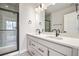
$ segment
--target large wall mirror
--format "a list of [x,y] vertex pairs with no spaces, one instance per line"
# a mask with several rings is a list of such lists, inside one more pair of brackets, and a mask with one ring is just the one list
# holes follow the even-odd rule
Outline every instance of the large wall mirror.
[[52,32],[53,29],[59,29],[61,33],[79,33],[79,4],[75,3],[77,4],[73,3],[54,3],[56,4],[49,5],[45,11],[45,32]]

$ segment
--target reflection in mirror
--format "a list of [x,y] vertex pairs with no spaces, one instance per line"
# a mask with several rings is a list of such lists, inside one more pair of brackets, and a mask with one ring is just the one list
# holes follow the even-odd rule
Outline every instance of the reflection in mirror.
[[79,15],[78,17],[79,13],[79,4],[71,3],[57,3],[53,5],[52,4],[48,6],[46,10],[45,11],[45,32],[52,32],[53,29],[59,29],[61,33],[78,33],[79,31]]

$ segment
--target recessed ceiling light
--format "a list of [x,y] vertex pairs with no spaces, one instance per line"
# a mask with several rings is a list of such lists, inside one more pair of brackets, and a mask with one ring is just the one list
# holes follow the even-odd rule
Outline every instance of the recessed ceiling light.
[[8,5],[4,6],[8,8]]
[[52,3],[52,5],[55,5],[57,3]]

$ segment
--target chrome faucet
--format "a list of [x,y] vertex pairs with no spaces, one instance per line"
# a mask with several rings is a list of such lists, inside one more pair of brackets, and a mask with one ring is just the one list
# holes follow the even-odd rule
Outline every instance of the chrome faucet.
[[53,29],[52,31],[56,30],[54,31],[56,31],[56,37],[59,36],[60,32],[60,30],[58,29]]

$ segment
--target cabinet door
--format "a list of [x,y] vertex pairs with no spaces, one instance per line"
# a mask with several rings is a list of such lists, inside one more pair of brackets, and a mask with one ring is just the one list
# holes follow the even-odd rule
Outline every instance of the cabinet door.
[[64,56],[64,55],[57,52],[53,50],[49,49],[49,56]]

